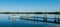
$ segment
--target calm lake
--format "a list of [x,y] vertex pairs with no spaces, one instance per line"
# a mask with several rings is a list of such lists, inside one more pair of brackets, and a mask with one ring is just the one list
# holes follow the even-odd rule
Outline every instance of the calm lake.
[[[0,14],[0,27],[60,27],[60,24],[55,24],[55,23],[47,23],[47,22],[35,22],[35,21],[30,21],[30,20],[21,20],[21,19],[18,19],[19,16],[25,16],[20,14],[16,14],[17,15],[17,18],[16,21],[11,21],[11,19],[9,19],[9,16],[12,16],[12,14]],[[54,15],[48,15],[47,17],[49,18],[54,18],[55,17]],[[54,21],[54,19],[48,19],[48,21]],[[39,20],[44,20],[42,18],[39,18]],[[43,15],[37,15],[39,16],[42,17]],[[34,15],[29,15],[28,18],[29,16],[34,16]],[[30,18],[33,19],[33,18]],[[60,15],[59,15],[60,16]],[[59,17],[60,18],[60,17]]]

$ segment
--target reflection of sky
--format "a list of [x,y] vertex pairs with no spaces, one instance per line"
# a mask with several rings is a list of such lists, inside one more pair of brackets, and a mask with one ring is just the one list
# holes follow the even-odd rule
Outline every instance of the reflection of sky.
[[59,11],[60,10],[59,6],[60,8],[60,0],[0,0],[0,11]]
[[[41,27],[41,24],[43,27],[47,26],[47,27],[53,27],[54,26],[54,27],[56,26],[56,27],[60,27],[60,24],[57,24],[55,25],[54,23],[45,23],[45,22],[43,22],[41,23],[41,22],[38,22],[38,23],[36,22],[36,24],[34,23],[34,21],[30,21],[30,20],[20,20],[18,19],[18,20],[16,20],[16,22],[12,22],[11,20],[10,21],[8,16],[11,16],[12,14],[0,14],[0,27],[1,27],[1,25],[6,27],[6,26],[9,26],[10,27],[12,25],[12,26],[17,26],[18,25],[18,26],[22,26],[23,25],[24,27],[27,26],[26,24],[30,24],[33,25],[34,24],[35,27],[37,26],[37,27],[39,26],[39,27]],[[48,19],[48,21],[54,21],[54,19]],[[42,20],[42,18],[39,18],[39,20]],[[52,15],[51,17],[55,15]],[[37,25],[35,26],[35,25]],[[17,15],[18,15],[18,14]],[[20,14],[19,14],[20,15]],[[48,16],[49,16],[49,15]],[[49,17],[50,18],[50,17]],[[35,19],[36,20],[36,19]]]

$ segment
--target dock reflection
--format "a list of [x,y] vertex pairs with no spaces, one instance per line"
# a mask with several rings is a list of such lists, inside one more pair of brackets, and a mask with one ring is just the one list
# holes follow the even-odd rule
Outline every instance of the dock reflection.
[[[60,24],[60,20],[59,15],[55,15],[55,17],[53,18],[46,17],[49,15],[45,14],[44,13],[43,17],[40,17],[39,14],[34,14],[34,16],[30,16],[27,14],[28,15],[20,16],[14,15],[8,16],[10,21],[15,22],[17,21],[15,20],[27,20],[37,22],[43,22],[54,23]],[[54,19],[54,21],[48,21],[48,19]],[[41,18],[44,20],[39,20]]]

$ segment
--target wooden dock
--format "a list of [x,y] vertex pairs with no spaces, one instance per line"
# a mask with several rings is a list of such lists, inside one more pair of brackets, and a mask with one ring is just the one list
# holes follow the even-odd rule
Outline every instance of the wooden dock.
[[[25,17],[20,16],[22,17],[17,19],[28,20],[29,20],[41,22],[47,22],[52,23],[56,23],[60,24],[60,18],[56,18],[56,15],[60,15],[60,12],[0,12],[0,14],[26,14]],[[47,18],[47,15],[45,14],[52,14],[50,15],[54,14],[55,16],[55,18]],[[37,15],[37,17],[33,16],[35,17],[29,17],[28,18],[29,14],[33,14]],[[44,14],[44,16],[42,17],[38,17],[39,14]],[[54,19],[54,21],[46,21],[49,19]],[[38,20],[38,18],[43,18],[43,20]],[[33,19],[28,19],[30,18],[35,18]],[[10,19],[14,19],[14,20],[16,19],[12,18]],[[34,19],[37,18],[37,20]]]
[[[13,17],[9,18],[11,17],[8,18],[14,21],[21,19],[19,20],[25,20],[37,22],[42,22],[53,23],[60,24],[60,18],[53,18],[41,17],[34,17],[36,16],[32,17],[24,17],[22,16],[18,18],[11,18]],[[54,19],[54,21],[48,21],[48,19]],[[44,19],[42,20],[37,20],[40,18]],[[34,18],[32,19],[29,18]],[[36,18],[36,19],[35,20],[35,18]]]

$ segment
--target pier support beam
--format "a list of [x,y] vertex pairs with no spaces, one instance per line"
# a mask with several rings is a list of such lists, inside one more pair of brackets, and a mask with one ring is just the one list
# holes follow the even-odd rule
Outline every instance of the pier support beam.
[[60,23],[60,19],[58,14],[58,23]]
[[54,23],[57,23],[57,19],[55,14],[55,18]]
[[37,16],[35,16],[38,24],[38,14],[35,15]]
[[60,23],[60,20],[59,15],[55,15],[55,18],[54,23]]
[[45,22],[47,22],[47,15],[45,13],[43,20]]

